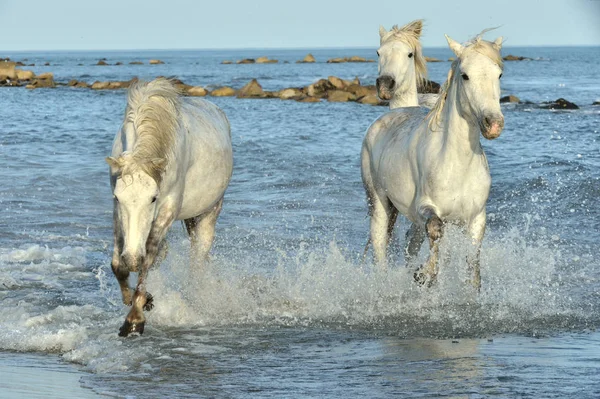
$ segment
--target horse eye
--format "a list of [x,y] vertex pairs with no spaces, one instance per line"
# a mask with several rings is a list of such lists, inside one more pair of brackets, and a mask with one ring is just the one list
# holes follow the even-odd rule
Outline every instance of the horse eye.
[[464,81],[465,80],[469,80],[469,78],[467,74],[463,73],[461,75]]
[[119,202],[118,198],[114,195],[113,194],[113,199],[117,202]]
[[155,203],[157,199],[156,195],[155,197],[153,197],[151,202],[154,203]]
[[413,53],[412,52],[408,54],[408,57],[411,58],[413,57]]
[[503,74],[502,72],[499,76],[499,79],[502,78]]
[[376,51],[378,57],[379,55],[380,57],[380,55],[379,51]]

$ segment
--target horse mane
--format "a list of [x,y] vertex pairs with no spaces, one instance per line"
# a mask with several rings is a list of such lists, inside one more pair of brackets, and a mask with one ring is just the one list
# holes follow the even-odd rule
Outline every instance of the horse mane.
[[[445,83],[441,86],[438,99],[425,118],[430,118],[429,123],[429,127],[432,131],[435,124],[439,126],[439,120],[447,98],[448,91],[456,74],[461,57],[457,57],[452,63]],[[484,30],[472,39],[465,43],[463,53],[468,50],[477,52],[488,57],[502,69],[503,69],[503,60],[499,50],[493,43],[482,39],[482,36],[487,32],[496,28],[489,28]]]
[[399,28],[395,25],[384,35],[380,38],[380,46],[390,41],[402,41],[413,49],[417,83],[417,86],[421,86],[424,82],[426,80],[427,74],[426,60],[422,52],[422,46],[420,41],[420,37],[422,30],[423,20],[415,20]]
[[128,92],[127,104],[125,121],[132,123],[137,134],[137,139],[132,150],[130,157],[120,157],[121,169],[121,174],[130,174],[138,170],[142,170],[160,184],[166,166],[174,158],[174,151],[179,125],[178,118],[180,103],[179,95],[180,91],[174,86],[173,81],[163,78],[159,78],[149,82],[139,81],[133,84]]

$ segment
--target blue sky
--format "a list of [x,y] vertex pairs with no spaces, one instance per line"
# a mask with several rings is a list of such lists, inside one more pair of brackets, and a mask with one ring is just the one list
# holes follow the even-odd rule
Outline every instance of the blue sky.
[[417,18],[424,18],[426,25],[422,41],[425,47],[445,46],[444,32],[459,41],[464,41],[488,27],[500,26],[496,33],[505,37],[507,46],[538,45],[600,45],[600,0],[350,0],[342,1],[308,0],[295,1],[281,0],[198,0],[194,1],[172,0],[168,1],[146,0],[102,0],[10,1],[0,0],[0,25],[4,33],[0,50],[93,50],[128,49],[291,48],[352,47],[374,47],[378,45],[378,27],[381,23],[388,29],[394,24],[403,24]]

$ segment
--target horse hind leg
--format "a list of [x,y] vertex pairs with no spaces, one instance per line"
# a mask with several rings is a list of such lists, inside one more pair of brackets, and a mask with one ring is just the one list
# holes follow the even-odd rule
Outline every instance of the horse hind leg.
[[406,234],[406,245],[404,250],[405,260],[406,265],[408,265],[417,257],[420,250],[423,242],[425,238],[425,232],[422,226],[416,223],[412,223],[409,229]]
[[370,234],[375,260],[378,266],[384,270],[387,269],[387,248],[392,235],[394,225],[398,212],[389,201],[387,198],[381,199],[376,195],[370,198],[372,211],[370,223]]
[[192,253],[191,254],[194,261],[200,263],[205,262],[209,260],[209,253],[213,243],[215,235],[215,228],[218,217],[222,209],[223,201],[222,197],[211,210],[198,216],[184,220],[185,225],[191,240]]
[[425,212],[426,220],[426,232],[429,239],[430,251],[428,259],[414,274],[414,278],[417,283],[421,285],[427,284],[428,287],[432,286],[435,282],[437,277],[438,271],[439,249],[440,241],[443,235],[443,222],[432,210],[428,210]]

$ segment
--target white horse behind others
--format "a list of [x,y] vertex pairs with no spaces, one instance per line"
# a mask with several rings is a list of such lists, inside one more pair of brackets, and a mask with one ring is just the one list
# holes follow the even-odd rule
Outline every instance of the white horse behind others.
[[420,41],[423,25],[423,20],[415,20],[399,28],[395,25],[388,31],[381,25],[379,29],[380,45],[377,51],[378,57],[378,77],[376,81],[377,94],[381,100],[390,100],[388,108],[393,109],[401,107],[423,106],[431,108],[437,100],[438,96],[434,94],[418,94],[418,88],[422,86],[426,80],[427,72],[425,58],[422,53],[422,47]]
[[[118,335],[125,336],[133,332],[143,333],[145,320],[143,311],[152,309],[152,296],[146,292],[145,282],[148,271],[156,259],[166,234],[174,220],[184,220],[191,240],[192,253],[200,262],[207,258],[214,238],[216,221],[222,207],[223,197],[232,175],[233,161],[229,123],[223,111],[208,101],[183,99],[171,81],[160,78],[150,82],[138,82],[129,89],[124,121],[114,140],[111,157],[106,159],[110,167],[110,179],[114,197],[114,248],[112,260],[112,269],[120,285],[123,302],[132,307]],[[138,282],[133,294],[128,285],[129,273],[139,271]]]
[[363,143],[361,158],[361,169],[370,211],[370,238],[377,263],[385,267],[387,248],[398,212],[405,215],[413,224],[408,233],[407,260],[417,255],[426,234],[429,239],[430,251],[427,261],[415,272],[415,279],[420,283],[433,284],[438,273],[439,243],[446,221],[464,226],[474,241],[474,254],[469,255],[468,260],[474,274],[472,281],[476,288],[480,288],[479,248],[483,237],[486,223],[486,206],[491,184],[487,160],[479,139],[479,132],[487,139],[496,139],[503,129],[504,121],[499,102],[503,63],[500,53],[502,38],[489,42],[482,39],[483,32],[464,46],[446,36],[449,46],[458,58],[453,63],[436,105],[429,113],[418,107],[394,109],[377,119],[369,129]]

